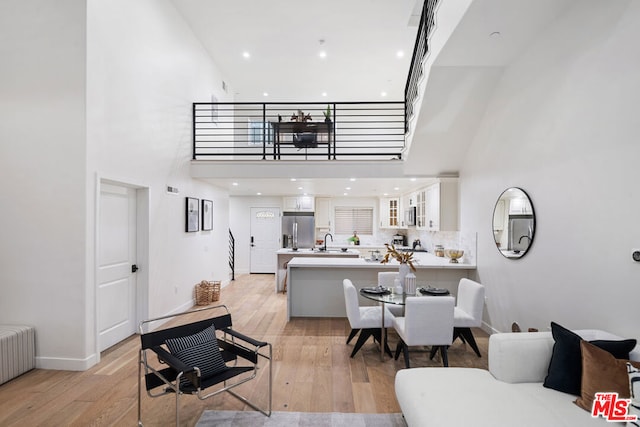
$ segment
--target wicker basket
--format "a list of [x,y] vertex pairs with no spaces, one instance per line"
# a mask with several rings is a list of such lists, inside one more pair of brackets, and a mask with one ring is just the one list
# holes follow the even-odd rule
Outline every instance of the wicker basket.
[[201,306],[210,304],[212,300],[213,287],[210,283],[206,281],[202,281],[195,286],[195,295],[196,305]]
[[208,305],[215,301],[219,301],[221,282],[219,281],[207,281],[203,280],[195,286],[195,295],[196,305],[200,306],[204,305]]
[[211,300],[213,302],[218,301],[220,297],[221,283],[220,281],[211,281],[213,282],[208,282],[210,283],[212,287],[212,291]]

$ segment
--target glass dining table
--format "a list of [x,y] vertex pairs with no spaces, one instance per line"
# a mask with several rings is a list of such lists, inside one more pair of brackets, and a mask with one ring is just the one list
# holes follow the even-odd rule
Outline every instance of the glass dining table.
[[385,304],[406,305],[406,297],[431,297],[443,295],[450,295],[449,291],[441,288],[421,287],[416,288],[416,294],[396,293],[392,292],[389,289],[383,290],[376,286],[361,288],[359,292],[361,296],[374,301],[379,302],[382,308],[381,323],[381,341],[380,345],[381,351],[381,361],[384,361],[384,352],[386,340],[386,333],[384,332],[385,316]]

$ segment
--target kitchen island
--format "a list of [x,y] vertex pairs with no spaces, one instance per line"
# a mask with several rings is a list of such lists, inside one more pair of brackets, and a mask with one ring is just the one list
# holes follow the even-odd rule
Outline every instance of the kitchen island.
[[276,293],[284,290],[284,282],[287,271],[287,263],[292,259],[296,257],[316,257],[325,258],[329,257],[350,258],[357,258],[360,256],[359,252],[350,249],[343,251],[339,248],[328,248],[327,250],[323,251],[316,248],[300,248],[295,251],[290,248],[281,248],[276,253],[277,262],[276,275],[276,285],[275,289]]
[[[343,279],[349,278],[358,289],[364,287],[377,285],[377,273],[383,271],[398,271],[399,265],[395,260],[387,264],[382,264],[378,261],[370,261],[360,258],[295,258],[288,262],[287,316],[292,317],[346,317],[343,287]],[[430,253],[420,253],[415,256],[417,287],[429,286],[448,289],[455,296],[460,278],[467,278],[476,267],[475,263],[450,263],[448,258],[437,257]],[[368,303],[363,300],[361,304]]]

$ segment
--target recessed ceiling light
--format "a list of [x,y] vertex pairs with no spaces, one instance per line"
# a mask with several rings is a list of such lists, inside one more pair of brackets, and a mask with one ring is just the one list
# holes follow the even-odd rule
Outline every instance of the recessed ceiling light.
[[382,91],[380,95],[383,97],[386,97],[387,95],[388,94],[384,91]]
[[303,190],[303,187],[298,187],[298,190]]
[[255,193],[259,196],[263,194],[260,192]]
[[388,196],[388,193],[383,193],[383,196]]
[[322,92],[322,96],[325,97],[327,96],[327,92]]
[[418,179],[414,177],[409,179],[411,180],[410,181],[414,182],[415,181]]
[[400,50],[399,49],[396,53],[396,55],[399,59],[400,58],[404,57],[404,51]]
[[267,92],[263,92],[263,96],[266,97],[268,97],[269,94]]
[[324,59],[324,57],[325,59],[327,55],[326,51],[320,51],[318,55],[319,57]]
[[309,194],[305,192],[304,194],[303,192],[303,196],[307,196]]
[[296,180],[296,178],[290,178],[290,181],[295,182]]
[[355,180],[356,182],[356,178],[350,178],[350,181],[354,182]]
[[345,190],[351,190],[351,187],[345,187]]
[[250,56],[249,52],[246,52],[246,51],[242,53],[243,58],[248,59],[250,58]]
[[240,185],[236,182],[233,182],[232,184],[233,186],[237,186]]
[[400,188],[398,187],[394,187],[395,192],[396,191],[400,190]]
[[343,195],[346,196],[349,194],[346,192],[344,192]]

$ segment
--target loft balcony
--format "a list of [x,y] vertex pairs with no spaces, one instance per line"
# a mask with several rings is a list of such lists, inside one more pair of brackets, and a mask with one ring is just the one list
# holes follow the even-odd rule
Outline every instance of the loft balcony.
[[239,161],[258,160],[269,162],[287,160],[309,160],[320,161],[347,160],[351,161],[401,159],[405,144],[405,102],[321,102],[222,103],[193,103],[193,160]]
[[311,178],[365,177],[378,178],[397,177],[405,175],[405,165],[415,129],[424,90],[425,71],[424,66],[429,50],[428,40],[435,25],[435,11],[439,0],[424,0],[422,12],[404,94],[404,100],[384,102],[284,102],[193,103],[193,138],[191,176],[203,179],[220,179],[240,175],[267,179],[291,176],[305,176]]

